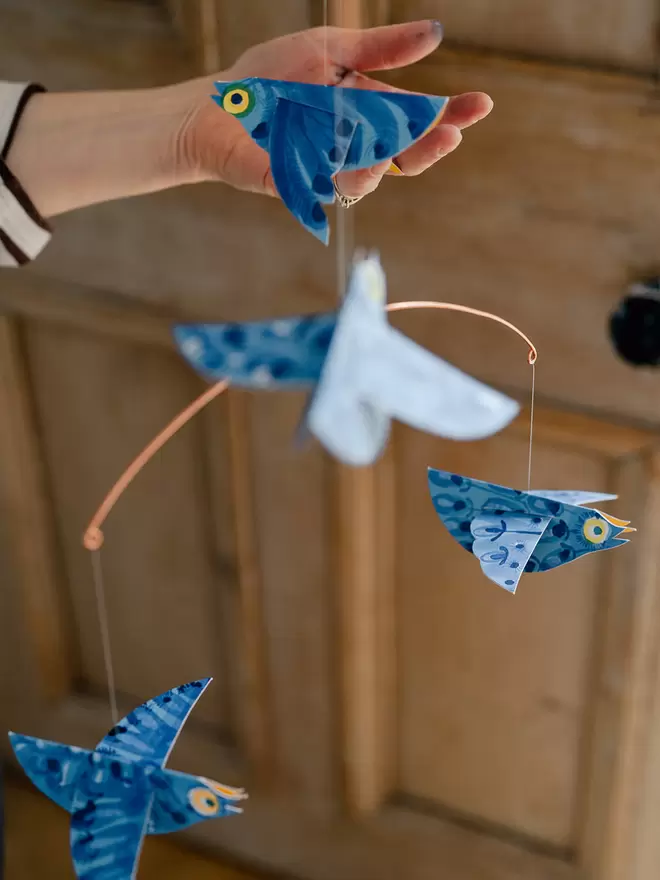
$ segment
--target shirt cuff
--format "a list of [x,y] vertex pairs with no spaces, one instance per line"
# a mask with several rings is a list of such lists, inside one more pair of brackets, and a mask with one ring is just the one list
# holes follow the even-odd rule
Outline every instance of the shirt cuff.
[[24,265],[35,259],[51,239],[51,227],[39,213],[23,188],[4,161],[7,156],[27,102],[36,93],[45,91],[42,86],[35,84],[21,84],[0,82],[0,267],[15,267]]
[[25,107],[32,96],[45,91],[44,87],[39,84],[0,82],[0,159],[5,160],[8,154]]
[[0,267],[14,267],[23,265],[35,259],[51,239],[51,227],[38,212],[22,187],[5,163],[0,160]]

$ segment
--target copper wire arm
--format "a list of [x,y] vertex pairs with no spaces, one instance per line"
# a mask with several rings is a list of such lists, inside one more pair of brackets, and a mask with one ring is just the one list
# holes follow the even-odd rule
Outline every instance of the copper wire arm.
[[466,306],[451,303],[431,301],[412,301],[391,303],[385,307],[388,312],[428,308],[451,310],[489,319],[509,328],[525,341],[529,347],[528,362],[531,365],[535,364],[538,356],[537,349],[531,341],[523,332],[510,322],[494,314]]
[[115,484],[105,498],[87,527],[83,537],[83,545],[90,551],[98,550],[103,545],[104,537],[102,530],[102,526],[115,504],[136,476],[149,461],[165,444],[175,434],[204,407],[223,392],[229,385],[228,380],[222,380],[209,388],[180,413],[156,436],[134,460]]

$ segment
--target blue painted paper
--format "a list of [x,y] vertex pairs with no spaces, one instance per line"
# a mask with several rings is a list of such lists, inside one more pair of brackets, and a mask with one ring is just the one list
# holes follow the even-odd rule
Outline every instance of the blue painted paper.
[[246,796],[242,790],[230,788],[200,777],[166,769],[164,765],[179,734],[192,709],[211,680],[205,679],[175,688],[141,706],[116,725],[93,751],[12,733],[9,737],[17,759],[30,779],[48,797],[71,814],[70,837],[72,859],[77,877],[86,880],[132,880],[135,876],[145,835],[167,833],[185,828],[204,820],[243,812],[236,804]]
[[420,430],[455,440],[474,440],[490,436],[505,427],[520,412],[518,403],[472,378],[420,346],[390,326],[387,319],[385,275],[376,254],[355,263],[346,296],[338,313],[241,324],[209,325],[181,325],[174,328],[174,337],[184,357],[202,376],[217,382],[225,379],[240,387],[258,389],[312,388],[312,393],[304,412],[299,434],[312,433],[330,453],[346,464],[357,466],[372,464],[381,453],[388,439],[392,417]]
[[394,158],[423,136],[440,118],[447,104],[448,98],[400,92],[381,91],[308,84],[253,77],[233,82],[215,82],[218,94],[211,97],[221,108],[238,119],[255,142],[269,154],[274,183],[284,203],[300,223],[327,245],[329,238],[329,224],[322,205],[334,202],[333,176],[340,171],[364,169]]
[[515,592],[522,574],[551,570],[593,552],[615,548],[629,542],[620,535],[631,532],[628,521],[618,520],[597,510],[580,506],[595,500],[611,500],[618,496],[589,492],[557,491],[523,491],[484,482],[460,475],[428,468],[428,485],[436,512],[454,539],[477,558],[485,575],[510,592]]

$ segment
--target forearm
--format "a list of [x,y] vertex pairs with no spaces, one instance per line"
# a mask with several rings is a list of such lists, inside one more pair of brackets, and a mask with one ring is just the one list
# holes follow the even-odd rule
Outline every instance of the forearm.
[[45,93],[34,96],[27,106],[6,161],[42,215],[49,217],[92,204],[151,192],[200,179],[199,172],[181,160],[180,151],[185,148],[179,142],[191,106],[190,93],[201,86],[198,81],[163,88],[116,92]]

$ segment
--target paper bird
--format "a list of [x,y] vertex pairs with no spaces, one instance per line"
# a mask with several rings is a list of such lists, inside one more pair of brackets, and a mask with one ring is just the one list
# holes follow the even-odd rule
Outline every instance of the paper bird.
[[515,593],[521,574],[547,571],[573,561],[589,553],[610,549],[626,544],[629,540],[618,536],[634,531],[627,522],[582,505],[617,499],[615,495],[592,492],[539,490],[523,491],[484,482],[455,474],[428,468],[428,483],[435,510],[453,538],[476,556],[485,575],[508,592]]
[[303,429],[312,433],[331,453],[346,464],[359,466],[373,463],[386,445],[392,417],[421,430],[456,440],[473,440],[490,436],[505,427],[519,411],[519,404],[451,366],[392,327],[387,322],[385,277],[377,256],[373,255],[355,263],[349,288],[339,312],[251,323],[215,325],[180,325],[173,329],[177,345],[190,364],[206,378],[216,382],[228,378],[233,386],[255,389],[313,388],[303,419]]
[[114,727],[93,751],[11,733],[9,737],[17,759],[32,782],[48,797],[71,814],[70,843],[76,876],[85,880],[132,880],[136,875],[143,840],[146,834],[162,834],[185,828],[204,820],[243,812],[235,803],[246,797],[243,790],[226,787],[204,778],[165,769],[165,764],[180,732],[192,709],[212,679],[204,679],[175,688],[137,708]]
[[393,158],[408,148],[438,122],[447,104],[447,98],[401,92],[379,91],[298,83],[252,77],[237,82],[215,82],[218,94],[211,97],[224,110],[238,119],[255,142],[269,154],[274,183],[284,203],[301,224],[327,245],[329,238],[329,224],[322,205],[334,202],[333,176],[340,171],[364,169]]

